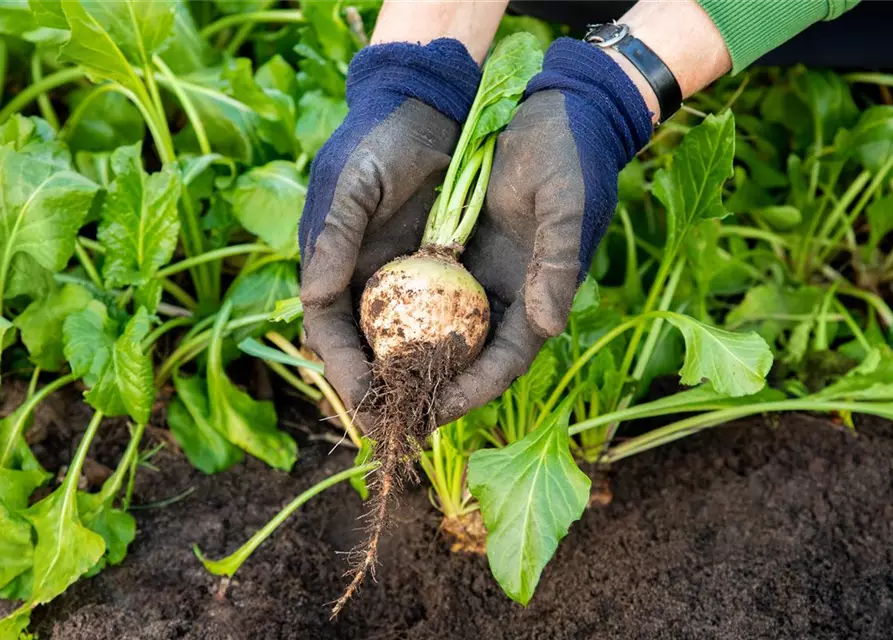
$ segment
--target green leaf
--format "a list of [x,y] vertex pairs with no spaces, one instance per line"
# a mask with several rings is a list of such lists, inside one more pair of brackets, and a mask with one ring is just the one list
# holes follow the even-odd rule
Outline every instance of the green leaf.
[[884,346],[870,350],[863,362],[853,369],[840,379],[817,393],[814,397],[825,399],[843,399],[851,401],[859,400],[874,401],[893,401],[893,350],[889,347]]
[[[366,436],[361,437],[361,446],[354,460],[354,466],[358,467],[371,461],[373,454],[373,442]],[[348,480],[353,489],[357,491],[363,501],[366,501],[369,497],[369,489],[365,475],[355,475]]]
[[176,0],[172,35],[167,40],[160,53],[161,58],[176,75],[183,75],[217,64],[219,57],[218,52],[201,36],[193,18],[186,0]]
[[278,349],[267,346],[252,338],[248,338],[237,344],[240,350],[249,355],[266,360],[311,370],[321,374],[325,373],[322,363],[315,362],[286,353]]
[[543,569],[553,555],[560,540],[567,535],[569,526],[581,516],[589,499],[591,481],[576,465],[570,453],[567,426],[573,401],[573,397],[565,399],[540,427],[520,441],[502,449],[485,449],[474,452],[469,460],[468,481],[469,490],[478,499],[487,532],[487,555],[492,573],[508,596],[524,605],[531,599]]
[[253,78],[251,61],[245,58],[239,58],[228,63],[224,68],[221,76],[228,86],[228,94],[251,109],[262,118],[256,122],[258,137],[281,153],[294,153],[299,145],[295,137],[296,121],[296,110],[294,100],[291,96],[283,93],[277,89],[263,88]]
[[726,316],[726,328],[733,329],[744,326],[751,326],[767,320],[778,322],[785,327],[793,327],[811,314],[824,295],[824,291],[818,287],[806,286],[795,288],[788,288],[773,284],[766,284],[753,287],[746,293],[744,299]]
[[11,509],[18,510],[27,508],[30,497],[36,489],[44,484],[48,478],[48,474],[40,469],[19,470],[0,468],[0,501],[6,504]]
[[141,344],[149,330],[149,315],[142,306],[118,336],[116,323],[109,318],[105,305],[94,300],[82,311],[70,315],[63,324],[64,352],[75,374],[82,377],[89,390],[85,394],[85,398],[90,405],[109,416],[129,415],[140,424],[148,422],[154,397],[153,375],[150,357],[144,352]]
[[275,468],[287,471],[293,466],[297,456],[297,445],[289,435],[277,428],[277,418],[273,403],[256,401],[235,386],[224,373],[222,361],[222,330],[229,318],[232,302],[227,302],[218,314],[215,322],[210,346],[207,373],[208,394],[210,406],[211,424],[232,443]]
[[297,230],[307,190],[294,164],[289,162],[277,160],[251,170],[239,177],[230,195],[234,214],[241,224],[283,255],[294,255],[297,251]]
[[321,45],[321,52],[327,59],[345,63],[349,61],[358,48],[357,44],[346,22],[341,15],[342,3],[328,0],[304,0],[301,5],[301,11],[316,34]]
[[734,118],[730,110],[718,115],[710,115],[699,125],[688,132],[672,157],[673,163],[670,169],[661,169],[655,174],[653,190],[655,195],[667,209],[667,237],[665,256],[675,256],[690,228],[703,219],[725,217],[727,213],[721,199],[723,183],[733,174],[732,167],[735,144],[735,131]]
[[291,322],[303,315],[303,306],[299,296],[276,301],[274,308],[275,314],[272,319],[274,322]]
[[[105,544],[105,553],[85,575],[86,578],[97,574],[108,565],[115,566],[121,564],[127,555],[128,548],[136,536],[136,521],[133,516],[122,510],[104,504],[104,507],[93,512],[88,516],[83,516],[83,524],[91,531],[101,536]],[[79,493],[78,498],[79,510],[88,509],[93,494]]]
[[790,230],[801,224],[802,220],[802,215],[799,209],[790,205],[780,205],[776,206],[768,206],[760,208],[754,213],[763,219],[773,227],[780,230]]
[[35,19],[27,0],[2,0],[0,3],[0,33],[20,37],[24,34],[37,28],[38,24]]
[[[297,265],[291,261],[278,261],[264,266],[257,270],[240,276],[227,292],[226,298],[233,303],[233,317],[274,311],[278,301],[296,297],[299,292],[297,280]],[[249,327],[233,332],[232,337],[238,343],[247,337],[264,333],[271,324],[265,323],[259,326]]]
[[874,173],[880,170],[893,154],[893,106],[885,105],[876,105],[868,108],[861,113],[858,121],[850,132],[845,151],[853,155],[864,168]]
[[513,392],[526,401],[533,403],[545,400],[552,387],[558,372],[558,361],[552,349],[543,348],[538,354],[526,373],[515,380],[511,387]]
[[0,620],[0,638],[14,640],[27,640],[27,637],[23,638],[21,637],[25,632],[30,623],[30,611],[20,609],[15,611],[7,617]]
[[[52,272],[58,271],[66,266],[74,251],[75,236],[88,212],[98,186],[70,170],[70,159],[59,153],[55,143],[27,144],[22,152],[16,151],[9,145],[0,146],[0,248],[4,257],[0,273],[0,287],[15,280],[13,274],[18,268],[20,279],[31,277],[36,265]],[[6,298],[21,287],[10,287],[4,289]],[[22,263],[16,259],[25,254],[34,261]]]
[[807,70],[794,76],[792,84],[794,91],[807,106],[812,116],[814,134],[812,143],[821,146],[829,142],[838,129],[849,127],[858,117],[859,111],[854,102],[848,84],[837,74],[829,71]]
[[735,397],[755,394],[766,385],[765,378],[771,368],[773,359],[771,350],[764,340],[754,332],[744,333],[734,333],[700,323],[692,318],[678,313],[664,312],[662,316],[681,331],[686,345],[685,359],[680,374],[682,384],[694,386],[708,379],[719,393]]
[[98,237],[107,250],[103,266],[103,275],[108,286],[136,285],[141,288],[142,296],[136,298],[154,312],[160,291],[152,281],[159,268],[170,260],[176,247],[180,225],[178,216],[177,205],[181,190],[179,173],[174,166],[165,166],[161,171],[150,176],[142,170],[139,144],[120,148],[112,154],[112,165],[116,177],[103,204]]
[[[34,578],[31,594],[25,606],[32,608],[37,605],[48,602],[62,593],[98,562],[105,552],[105,544],[101,536],[91,531],[83,525],[78,515],[76,493],[77,479],[70,470],[65,481],[58,489],[26,511],[24,515],[35,529],[37,540],[34,551]],[[80,475],[80,468],[75,471]]]
[[132,145],[142,141],[145,136],[145,127],[144,120],[138,109],[121,93],[106,91],[94,96],[95,88],[80,88],[68,94],[67,99],[70,109],[74,110],[87,101],[82,113],[72,129],[66,124],[65,137],[72,151],[112,151],[121,146]]
[[519,15],[505,15],[500,22],[494,41],[498,42],[504,38],[515,33],[522,32],[526,32],[535,36],[539,44],[539,48],[546,50],[557,36],[551,25],[541,20],[529,16]]
[[887,196],[874,201],[867,209],[866,214],[868,220],[869,234],[867,246],[869,254],[877,250],[881,242],[893,229],[893,196]]
[[28,521],[18,516],[0,499],[0,553],[0,588],[5,587],[15,578],[31,568],[33,561],[32,529]]
[[71,314],[85,309],[91,299],[89,292],[79,285],[67,284],[61,289],[52,292],[45,298],[35,300],[13,321],[21,333],[22,339],[29,352],[31,361],[36,365],[47,371],[58,371],[65,362],[63,347],[62,329],[65,319]]
[[306,92],[302,95],[297,105],[298,113],[295,132],[295,136],[299,142],[303,152],[311,156],[315,155],[343,121],[348,111],[347,103],[343,98],[328,96],[320,90]]
[[176,375],[173,380],[177,394],[171,401],[167,409],[168,426],[190,463],[205,474],[213,474],[227,469],[242,460],[242,451],[228,442],[222,433],[215,429],[212,423],[205,381],[198,377],[183,377]]

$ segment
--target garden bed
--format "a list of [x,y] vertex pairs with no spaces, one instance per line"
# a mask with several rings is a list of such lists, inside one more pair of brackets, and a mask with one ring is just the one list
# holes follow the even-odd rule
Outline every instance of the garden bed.
[[[439,518],[421,485],[407,491],[397,511],[396,524],[382,543],[377,583],[370,583],[334,624],[327,606],[343,588],[344,552],[361,540],[362,501],[348,484],[338,485],[309,502],[249,559],[225,590],[220,579],[206,572],[190,550],[195,542],[213,558],[234,550],[295,494],[352,463],[353,453],[307,437],[317,428],[293,409],[280,412],[302,445],[300,461],[289,476],[251,459],[220,475],[205,477],[169,447],[153,458],[159,472],[139,471],[134,504],[154,503],[194,490],[169,506],[135,511],[140,531],[124,564],[77,583],[52,603],[35,611],[33,629],[43,639],[81,640],[263,638],[377,638],[646,638],[669,637],[886,638],[893,615],[893,565],[889,542],[893,537],[893,434],[889,421],[857,416],[858,437],[838,429],[827,420],[799,414],[742,421],[634,457],[615,466],[609,477],[614,499],[608,507],[590,508],[572,530],[545,571],[532,604],[526,609],[508,599],[488,571],[485,557],[452,553],[437,531]],[[92,452],[113,462],[126,442],[126,430],[109,429]],[[51,429],[38,454],[63,460],[73,448],[71,439]],[[66,410],[80,425],[88,413],[71,401]]]

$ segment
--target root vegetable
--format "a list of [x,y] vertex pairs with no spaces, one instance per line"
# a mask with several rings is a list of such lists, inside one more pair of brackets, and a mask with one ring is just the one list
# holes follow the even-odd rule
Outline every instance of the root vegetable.
[[388,508],[405,480],[417,478],[413,465],[425,438],[436,429],[436,399],[442,385],[470,364],[482,349],[489,329],[489,305],[483,288],[458,260],[483,206],[498,132],[508,123],[529,79],[539,70],[543,58],[537,41],[531,34],[517,33],[500,41],[485,65],[481,84],[458,142],[439,197],[429,215],[421,249],[413,255],[396,259],[379,269],[367,283],[361,301],[361,328],[375,355],[371,391],[366,401],[375,422],[366,428],[374,444],[374,455],[381,463],[372,486],[376,490],[366,543],[353,553],[352,581],[333,608],[332,617],[338,614],[369,572],[374,572],[378,544],[387,523]]

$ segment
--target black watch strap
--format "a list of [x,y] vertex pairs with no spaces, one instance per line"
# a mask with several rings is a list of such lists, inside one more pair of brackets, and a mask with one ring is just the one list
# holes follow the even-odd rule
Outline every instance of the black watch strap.
[[668,67],[651,49],[640,40],[632,36],[628,26],[624,24],[607,23],[589,25],[584,41],[602,48],[613,48],[629,60],[643,75],[656,94],[660,108],[660,122],[665,121],[682,106],[682,94],[678,82]]

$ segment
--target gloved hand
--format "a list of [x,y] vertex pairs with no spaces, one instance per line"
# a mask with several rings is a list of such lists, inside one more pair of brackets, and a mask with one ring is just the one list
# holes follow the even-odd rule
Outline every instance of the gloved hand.
[[526,371],[546,339],[564,330],[577,288],[590,267],[593,254],[610,221],[616,205],[618,173],[652,135],[651,115],[634,83],[608,55],[592,45],[564,37],[554,42],[546,53],[542,72],[531,80],[515,117],[498,139],[486,201],[477,227],[462,261],[488,292],[496,335],[475,362],[445,388],[440,398],[438,420],[442,425],[497,397],[520,375]]
[[371,46],[356,54],[349,67],[347,81],[348,116],[314,158],[299,234],[302,263],[302,297],[308,346],[324,360],[327,378],[351,409],[357,407],[370,385],[370,368],[363,353],[353,311],[351,285],[360,290],[377,268],[398,256],[418,249],[427,216],[480,81],[481,71],[460,41],[442,38],[427,45],[394,43]]

